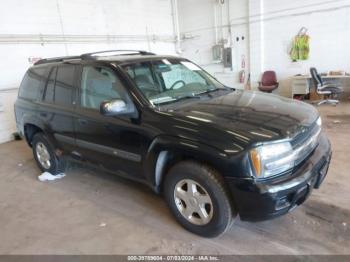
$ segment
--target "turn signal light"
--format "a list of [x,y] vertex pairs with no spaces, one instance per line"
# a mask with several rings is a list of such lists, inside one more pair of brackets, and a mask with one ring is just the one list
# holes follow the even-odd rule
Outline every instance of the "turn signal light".
[[259,177],[261,173],[261,165],[260,156],[257,150],[255,149],[254,149],[250,151],[250,155],[253,166],[254,167],[256,176]]

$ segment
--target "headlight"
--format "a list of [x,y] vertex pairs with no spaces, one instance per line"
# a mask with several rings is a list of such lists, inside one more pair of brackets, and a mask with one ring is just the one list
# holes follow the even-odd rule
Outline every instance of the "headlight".
[[[257,178],[264,178],[273,176],[284,172],[292,168],[306,157],[317,145],[318,138],[321,131],[321,128],[319,128],[317,132],[307,139],[304,144],[293,150],[290,142],[281,142],[262,145],[255,148],[250,151],[250,158],[254,173]],[[321,127],[322,123],[321,117],[317,117],[316,124]]]
[[321,117],[319,117],[316,122],[318,126],[322,127],[320,126],[322,126],[322,121]]
[[294,159],[293,148],[289,142],[278,143],[265,145],[260,146],[251,150],[250,153],[250,157],[255,174],[256,177],[260,178],[264,178],[272,176],[283,172],[293,167],[294,165]]

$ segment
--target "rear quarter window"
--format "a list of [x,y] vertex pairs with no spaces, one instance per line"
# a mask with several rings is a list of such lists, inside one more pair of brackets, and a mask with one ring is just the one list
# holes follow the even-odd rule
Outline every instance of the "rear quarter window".
[[43,67],[39,68],[30,68],[26,73],[21,83],[19,91],[19,97],[22,98],[30,100],[36,100],[39,96],[43,94],[44,85],[47,77],[47,71],[48,71],[46,67]]
[[75,76],[75,72],[76,66],[72,65],[61,65],[63,66],[59,66],[57,71],[56,78],[55,87],[54,102],[56,105],[67,106],[72,106],[72,99],[74,88]]
[[49,104],[53,104],[66,107],[72,107],[72,97],[74,96],[77,66],[73,65],[65,64],[67,65],[62,65],[56,66],[50,69],[49,75],[48,79],[46,83],[45,93],[43,96],[43,101]]

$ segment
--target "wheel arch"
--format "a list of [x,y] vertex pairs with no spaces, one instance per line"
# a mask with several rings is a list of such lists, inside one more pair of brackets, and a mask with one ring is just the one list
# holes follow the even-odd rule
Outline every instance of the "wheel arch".
[[192,160],[201,163],[205,163],[218,171],[222,175],[226,172],[228,168],[227,164],[228,156],[216,148],[207,145],[196,141],[170,136],[159,136],[153,140],[149,148],[144,164],[145,176],[156,192],[161,192],[161,186],[165,176],[169,169],[177,163],[184,160]]
[[24,136],[28,145],[31,147],[32,146],[32,142],[34,135],[40,132],[44,132],[43,131],[41,128],[34,124],[28,123],[27,122],[24,126]]
[[45,134],[49,140],[50,142],[54,144],[54,140],[53,135],[50,135],[50,132],[47,132],[47,126],[40,118],[32,116],[33,115],[26,115],[22,118],[23,132],[23,136],[25,137],[26,141],[31,148],[32,144],[32,140],[35,134],[39,132],[41,132]]

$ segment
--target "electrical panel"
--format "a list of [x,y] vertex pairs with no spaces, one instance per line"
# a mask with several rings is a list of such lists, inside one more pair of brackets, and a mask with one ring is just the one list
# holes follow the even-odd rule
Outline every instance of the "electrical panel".
[[215,61],[222,61],[223,55],[223,46],[221,45],[215,45],[212,47],[213,59]]
[[228,47],[230,48],[224,48],[223,51],[223,63],[225,68],[232,68],[232,48]]

